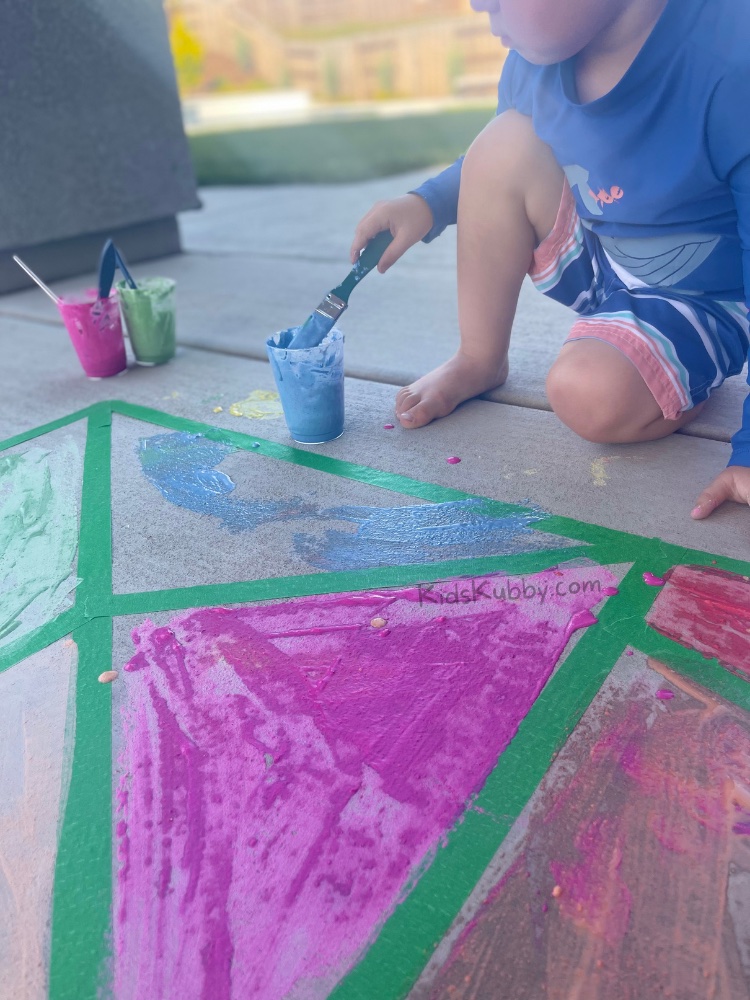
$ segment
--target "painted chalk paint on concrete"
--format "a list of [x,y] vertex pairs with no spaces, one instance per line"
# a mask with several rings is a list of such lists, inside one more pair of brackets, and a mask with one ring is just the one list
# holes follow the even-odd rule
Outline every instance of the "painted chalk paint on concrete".
[[[116,998],[163,996],[230,998],[326,997],[362,954],[491,772],[558,662],[574,621],[603,599],[600,588],[582,586],[593,570],[579,567],[524,578],[535,599],[481,598],[463,603],[450,600],[455,582],[383,592],[341,594],[238,609],[212,608],[177,615],[166,627],[146,622],[133,633],[137,651],[121,674],[123,748],[119,763],[116,827],[118,870],[114,909]],[[616,582],[610,571],[596,567],[600,587]],[[566,586],[544,600],[538,597],[562,581]],[[507,577],[485,577],[491,588]]]
[[[446,1000],[457,997],[532,997],[640,1000],[644,997],[670,996],[688,1000],[747,997],[750,990],[750,858],[743,824],[750,820],[750,715],[655,662],[596,702],[582,723],[578,751],[563,750],[520,825],[516,849],[508,853],[504,871],[455,941],[445,963],[414,990],[414,1000]],[[668,689],[673,697],[660,703],[653,698]]]
[[295,553],[312,567],[333,572],[393,565],[421,564],[453,559],[538,551],[569,544],[567,540],[534,531],[533,526],[548,515],[536,509],[493,517],[483,499],[470,499],[440,503],[384,507],[350,505],[322,508],[302,499],[285,497],[275,501],[235,498],[235,483],[216,466],[236,451],[235,447],[182,432],[155,435],[140,440],[138,454],[145,477],[172,505],[216,518],[232,533],[250,531],[274,521],[319,521],[323,531],[317,534],[298,532],[293,539]]
[[81,469],[80,455],[73,438],[67,438],[52,451],[36,446],[0,456],[0,647],[16,640],[48,622],[72,603],[71,596],[78,582],[73,571],[78,545],[78,511]]

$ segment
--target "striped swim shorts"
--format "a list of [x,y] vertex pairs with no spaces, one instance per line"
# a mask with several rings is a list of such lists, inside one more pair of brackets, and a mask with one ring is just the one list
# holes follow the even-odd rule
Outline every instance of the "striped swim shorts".
[[666,418],[672,420],[702,401],[728,377],[741,372],[748,353],[750,330],[744,302],[717,301],[707,297],[649,285],[629,274],[606,254],[598,238],[581,224],[573,195],[566,181],[555,227],[535,251],[529,274],[536,287],[546,295],[572,308],[578,315],[565,342],[591,338],[608,342],[629,358],[643,378]]

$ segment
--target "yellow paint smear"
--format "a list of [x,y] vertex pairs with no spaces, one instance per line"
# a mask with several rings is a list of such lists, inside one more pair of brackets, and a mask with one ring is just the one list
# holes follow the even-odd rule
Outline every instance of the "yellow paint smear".
[[254,390],[244,399],[231,404],[229,411],[232,416],[245,417],[251,419],[274,419],[283,415],[283,410],[280,403],[278,393],[265,390]]

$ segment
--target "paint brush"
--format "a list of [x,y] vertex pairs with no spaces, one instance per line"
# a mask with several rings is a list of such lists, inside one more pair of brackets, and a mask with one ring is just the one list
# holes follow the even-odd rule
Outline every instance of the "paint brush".
[[350,294],[356,286],[378,263],[387,247],[393,241],[393,236],[387,229],[377,234],[365,247],[355,265],[344,280],[329,292],[294,336],[287,347],[294,349],[302,349],[317,346],[333,327],[340,316],[347,307]]
[[20,266],[57,306],[60,304],[60,298],[54,294],[50,288],[16,255],[13,255],[13,260]]

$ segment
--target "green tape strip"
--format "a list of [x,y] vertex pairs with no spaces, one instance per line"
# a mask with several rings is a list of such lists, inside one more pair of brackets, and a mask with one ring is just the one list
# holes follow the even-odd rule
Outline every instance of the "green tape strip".
[[94,407],[87,407],[67,416],[48,423],[0,442],[0,451],[2,451],[38,437],[87,417]]
[[112,861],[111,750],[111,685],[97,683],[98,673],[110,667],[112,652],[112,619],[95,619],[73,632],[79,651],[75,701],[76,713],[72,772],[58,848],[53,895],[49,1000],[76,1000],[99,997],[109,977],[109,943],[111,939]]
[[78,567],[78,575],[81,581],[77,591],[77,606],[82,606],[88,618],[94,616],[89,607],[111,598],[112,584],[111,493],[111,413],[108,404],[99,404],[89,416],[83,476]]
[[[357,591],[398,587],[459,576],[477,577],[499,572],[512,575],[535,573],[584,555],[590,558],[591,549],[575,547],[503,557],[499,556],[410,566],[388,567],[367,570],[294,576],[237,583],[208,585],[149,592],[116,595],[105,605],[116,616],[209,606],[217,604],[233,604],[335,593],[341,591]],[[102,601],[101,614],[108,613]]]
[[73,607],[60,614],[50,622],[40,627],[21,639],[5,647],[0,653],[0,672],[31,656],[69,634],[86,620],[83,613],[78,607]]
[[444,937],[473,889],[547,771],[552,760],[582,717],[624,648],[621,638],[607,629],[607,622],[618,613],[612,607],[619,598],[609,599],[600,616],[600,625],[587,630],[545,687],[492,772],[476,800],[449,835],[447,846],[439,852],[408,897],[393,913],[367,954],[331,994],[330,1000],[372,1000],[374,982],[378,984],[377,996],[383,1000],[404,997],[414,984],[439,941]]

